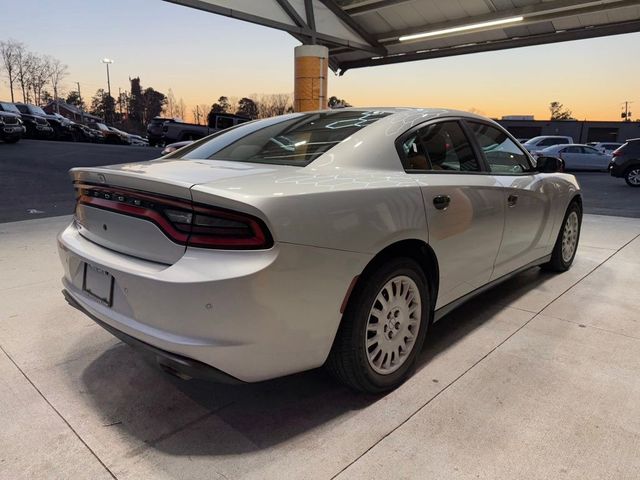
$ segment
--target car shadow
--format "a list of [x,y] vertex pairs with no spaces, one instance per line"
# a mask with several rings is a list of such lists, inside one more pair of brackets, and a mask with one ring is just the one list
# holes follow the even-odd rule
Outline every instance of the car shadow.
[[[264,449],[287,441],[301,434],[365,408],[382,399],[385,395],[368,395],[354,392],[338,383],[322,369],[318,369],[256,384],[231,385],[215,384],[194,380],[186,381],[175,378],[148,364],[133,349],[119,342],[91,362],[82,372],[83,393],[90,398],[101,418],[106,418],[105,427],[116,427],[151,447],[173,455],[218,455],[235,454]],[[430,360],[454,345],[506,307],[495,298],[507,297],[513,300],[548,279],[550,275],[535,269],[523,273],[466,303],[433,325],[417,363],[417,370],[428,369]],[[215,420],[233,431],[234,435],[218,434],[210,428],[197,428]]]

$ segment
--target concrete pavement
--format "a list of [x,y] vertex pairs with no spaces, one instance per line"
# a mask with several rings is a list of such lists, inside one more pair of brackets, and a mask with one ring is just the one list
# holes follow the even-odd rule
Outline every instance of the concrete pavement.
[[640,303],[637,293],[640,286],[640,220],[586,215],[577,260],[570,272],[555,276],[533,268],[454,311],[433,327],[414,376],[403,386],[386,396],[370,397],[349,392],[319,370],[260,384],[233,387],[176,380],[147,365],[130,349],[64,303],[60,290],[61,269],[56,255],[55,234],[69,219],[64,217],[0,224],[0,417],[0,478],[297,478],[461,478],[512,479],[516,478],[637,479],[640,466]]

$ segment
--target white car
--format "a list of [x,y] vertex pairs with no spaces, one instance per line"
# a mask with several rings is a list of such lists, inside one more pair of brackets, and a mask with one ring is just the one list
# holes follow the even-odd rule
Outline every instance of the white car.
[[574,142],[572,137],[566,136],[556,136],[544,135],[534,137],[528,140],[522,144],[530,153],[535,154],[548,147],[557,145],[566,144],[573,144]]
[[379,392],[394,388],[407,378],[432,324],[463,301],[533,265],[561,272],[571,267],[578,243],[582,214],[581,192],[574,177],[560,172],[562,161],[551,157],[540,158],[536,167],[531,156],[496,122],[469,113],[438,109],[350,109],[283,115],[235,126],[158,160],[106,167],[76,168],[70,171],[78,197],[74,220],[58,237],[67,300],[125,342],[140,348],[169,371],[184,378],[199,377],[225,381],[256,382],[325,365],[347,384],[362,391]]

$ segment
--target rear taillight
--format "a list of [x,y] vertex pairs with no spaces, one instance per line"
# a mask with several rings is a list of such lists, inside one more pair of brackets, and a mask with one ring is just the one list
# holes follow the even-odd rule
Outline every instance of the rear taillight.
[[273,240],[265,224],[259,219],[250,215],[218,208],[195,204],[188,201],[129,189],[87,184],[76,184],[77,205],[85,205],[139,218],[152,222],[171,240],[182,245],[205,248],[232,249],[263,249],[273,246]]

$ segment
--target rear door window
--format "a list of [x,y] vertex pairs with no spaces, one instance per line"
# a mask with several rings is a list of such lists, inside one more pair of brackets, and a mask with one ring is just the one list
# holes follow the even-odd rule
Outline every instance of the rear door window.
[[460,125],[457,121],[446,121],[428,125],[413,132],[403,141],[402,148],[404,155],[403,163],[406,170],[414,172],[424,171],[435,172],[475,172],[480,171],[480,165],[466,136]]

